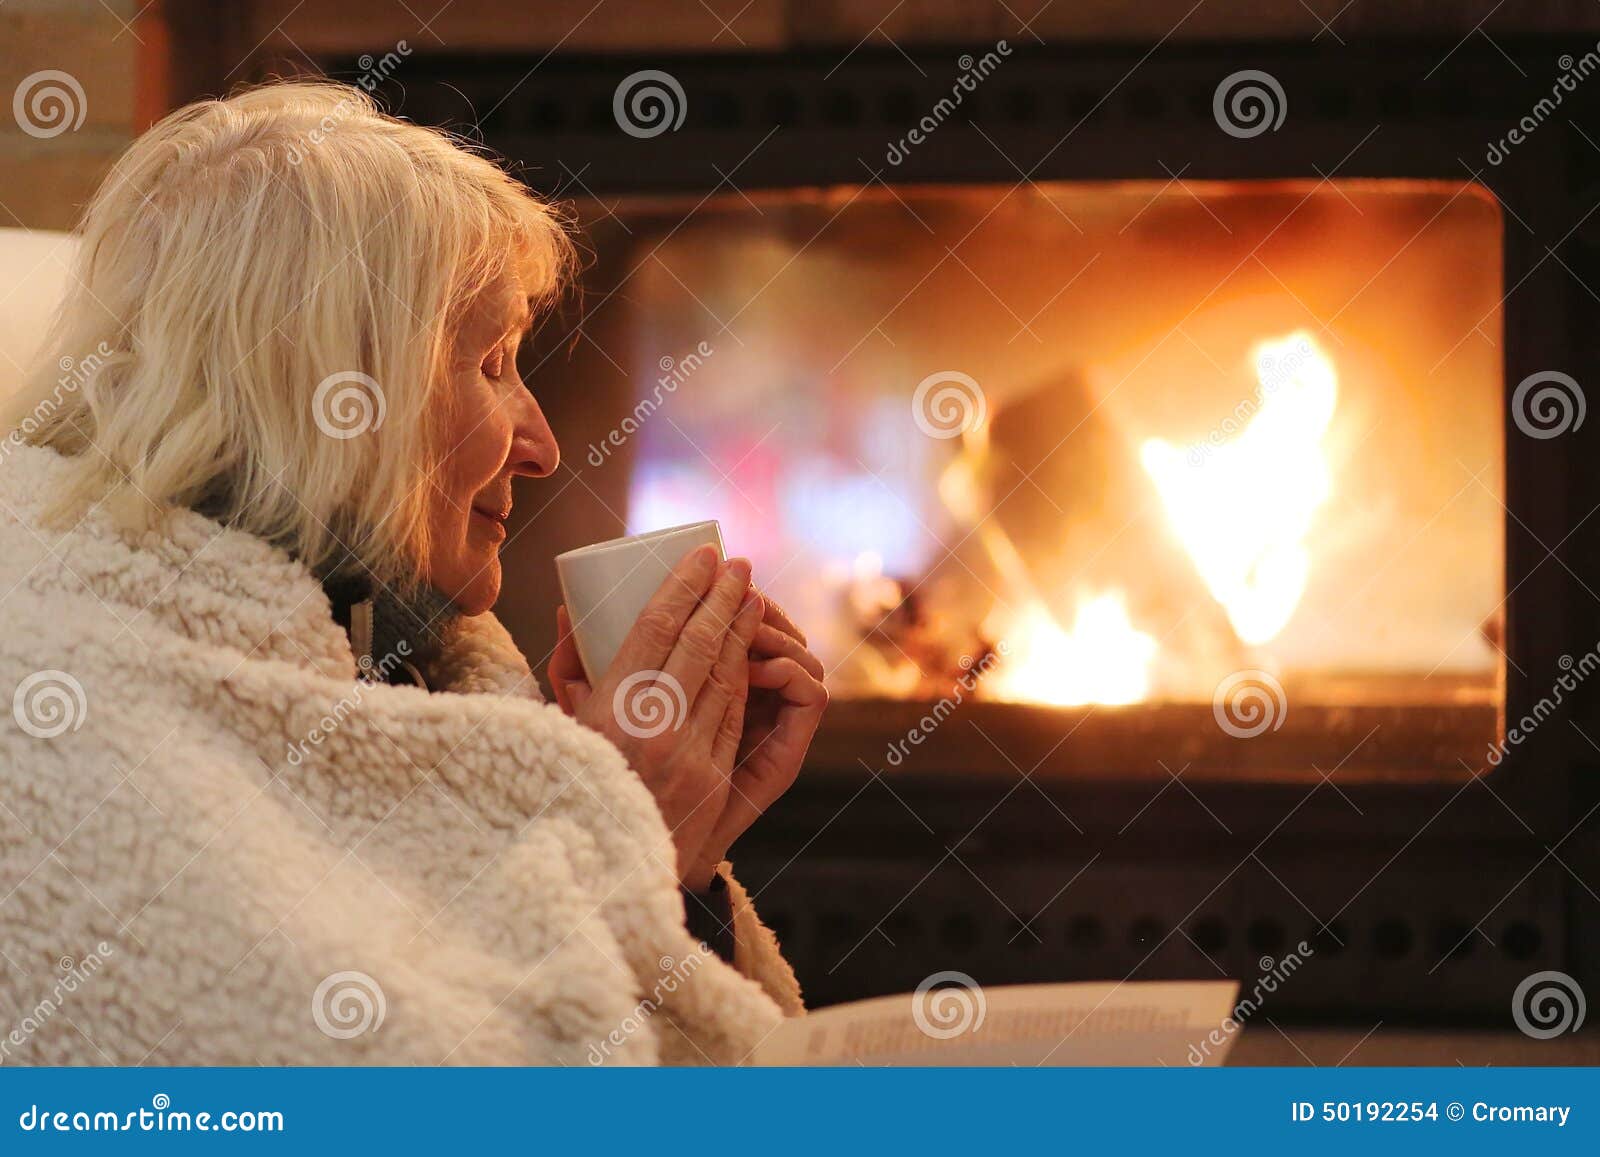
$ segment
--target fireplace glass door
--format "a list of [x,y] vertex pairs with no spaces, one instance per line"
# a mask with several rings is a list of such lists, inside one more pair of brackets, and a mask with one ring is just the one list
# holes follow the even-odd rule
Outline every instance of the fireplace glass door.
[[1038,732],[1041,752],[1065,735],[1102,770],[1183,760],[1202,776],[1284,765],[1330,769],[1367,732],[1355,764],[1387,774],[1466,775],[1481,767],[1500,730],[1504,580],[1501,218],[1492,199],[1471,183],[1395,181],[1183,182],[865,187],[593,202],[584,209],[596,267],[583,354],[539,371],[554,391],[586,397],[585,446],[567,446],[580,477],[619,496],[633,532],[715,516],[731,551],[748,556],[827,665],[838,727],[892,732],[952,699],[984,722]]

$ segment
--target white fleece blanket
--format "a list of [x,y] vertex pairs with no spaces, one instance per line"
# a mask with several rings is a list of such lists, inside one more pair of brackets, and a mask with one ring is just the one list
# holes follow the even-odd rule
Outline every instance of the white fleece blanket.
[[53,451],[4,444],[0,465],[0,690],[0,710],[0,1064],[449,1064],[738,1063],[800,1002],[792,973],[736,884],[737,971],[690,940],[673,874],[671,840],[649,793],[612,745],[542,702],[526,661],[491,614],[461,622],[429,680],[439,691],[356,684],[353,653],[313,575],[270,545],[183,510],[167,530],[127,541],[98,510],[63,535],[37,518],[61,461]]

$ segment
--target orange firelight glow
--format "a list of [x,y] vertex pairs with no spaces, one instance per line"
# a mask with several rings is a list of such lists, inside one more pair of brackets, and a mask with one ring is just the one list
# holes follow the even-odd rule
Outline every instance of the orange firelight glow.
[[1259,385],[1256,396],[1235,410],[1247,414],[1242,430],[1229,440],[1180,448],[1155,437],[1144,442],[1139,457],[1159,492],[1173,529],[1213,597],[1222,605],[1239,640],[1256,646],[1272,640],[1291,619],[1304,593],[1312,562],[1306,543],[1315,513],[1331,494],[1331,480],[1323,444],[1337,401],[1335,369],[1303,332],[1258,346],[1256,357]]
[[[1307,542],[1315,512],[1331,495],[1331,476],[1323,445],[1338,397],[1335,368],[1305,333],[1298,332],[1260,344],[1253,352],[1259,385],[1206,440],[1186,447],[1148,437],[1137,453],[1162,502],[1172,531],[1212,597],[1222,607],[1239,642],[1255,647],[1274,639],[1291,619],[1305,591],[1313,563]],[[986,681],[984,693],[1000,699],[1064,706],[1132,704],[1151,697],[1151,668],[1161,651],[1158,640],[1131,621],[1125,592],[1113,589],[1077,599],[1070,629],[1051,610],[1056,600],[1039,586],[1027,561],[996,521],[987,517],[987,497],[978,481],[989,446],[988,428],[981,422],[963,433],[962,448],[940,477],[939,493],[951,515],[967,525],[994,565],[1003,589],[983,625],[986,636],[1006,642],[1007,658]]]

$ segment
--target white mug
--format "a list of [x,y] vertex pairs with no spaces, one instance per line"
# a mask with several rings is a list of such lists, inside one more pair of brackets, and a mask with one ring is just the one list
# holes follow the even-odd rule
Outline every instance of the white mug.
[[590,684],[595,684],[610,664],[641,612],[680,560],[694,548],[708,543],[715,546],[719,562],[725,556],[718,522],[710,520],[612,540],[562,553],[555,561],[579,656]]

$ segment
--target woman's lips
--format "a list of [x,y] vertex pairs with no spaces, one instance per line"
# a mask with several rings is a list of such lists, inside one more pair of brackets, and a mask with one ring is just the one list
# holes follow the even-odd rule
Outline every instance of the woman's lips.
[[471,517],[490,531],[491,535],[498,539],[502,539],[507,535],[505,520],[510,513],[486,512],[474,507],[471,511]]

